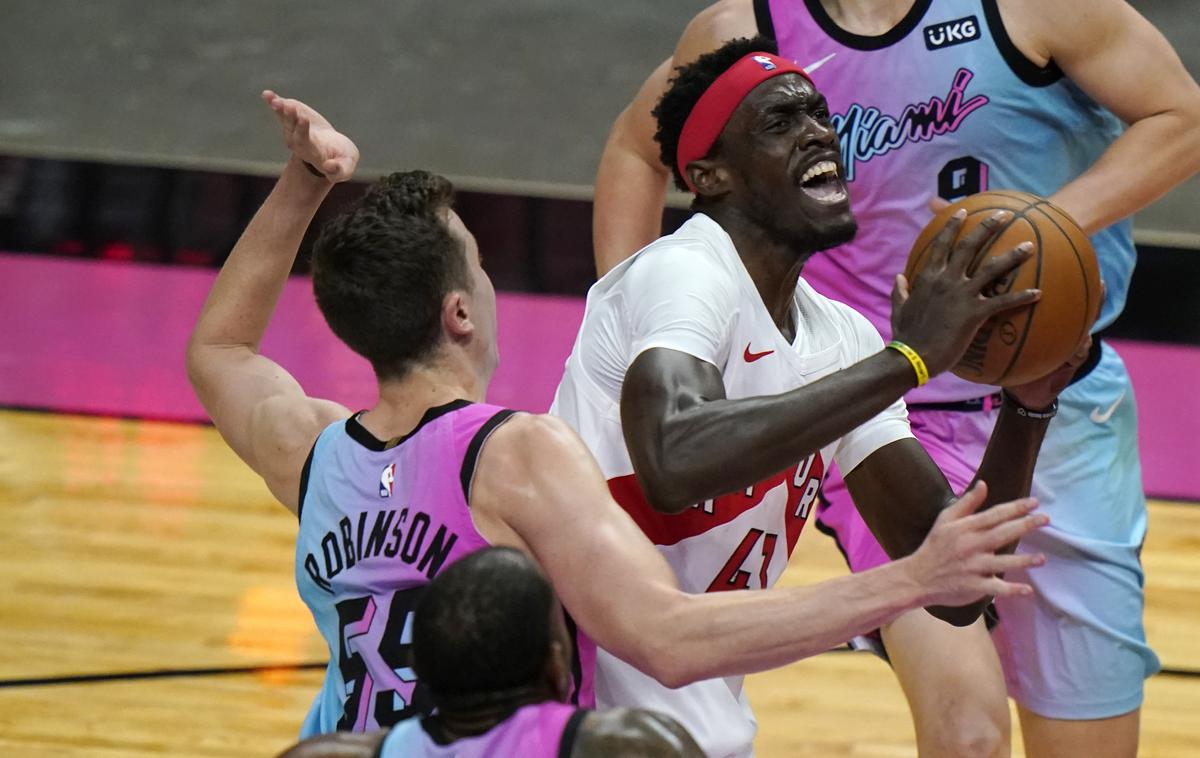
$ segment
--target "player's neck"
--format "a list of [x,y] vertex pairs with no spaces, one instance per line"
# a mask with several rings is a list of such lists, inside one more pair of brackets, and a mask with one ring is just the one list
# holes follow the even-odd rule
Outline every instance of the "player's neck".
[[440,708],[437,713],[426,720],[427,728],[439,733],[438,737],[450,741],[481,735],[491,730],[509,718],[520,708],[529,705],[545,702],[552,699],[545,691],[531,690],[501,703],[468,709],[454,709]]
[[831,19],[840,27],[850,33],[865,36],[877,36],[885,34],[892,29],[908,14],[916,0],[821,0],[821,4]]
[[727,233],[775,324],[790,341],[794,336],[795,326],[792,306],[798,281],[803,265],[814,251],[800,250],[794,245],[780,240],[754,221],[727,206],[704,209]]
[[437,407],[461,399],[477,402],[483,402],[487,387],[474,373],[461,367],[453,368],[441,363],[414,367],[401,378],[379,382],[379,402],[360,417],[360,423],[377,438],[386,440],[405,435],[415,428],[429,408]]

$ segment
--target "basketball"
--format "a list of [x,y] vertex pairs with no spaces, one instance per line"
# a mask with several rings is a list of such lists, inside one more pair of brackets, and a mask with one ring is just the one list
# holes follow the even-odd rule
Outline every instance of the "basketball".
[[982,384],[1019,385],[1044,376],[1068,361],[1099,315],[1102,299],[1100,276],[1095,254],[1089,239],[1069,215],[1045,199],[1029,193],[1003,190],[979,193],[960,200],[939,212],[920,234],[909,255],[904,274],[910,283],[927,262],[930,245],[937,233],[960,207],[968,212],[959,232],[959,238],[997,211],[1005,210],[1014,214],[971,263],[966,271],[972,274],[984,259],[1008,252],[1026,240],[1035,245],[1030,258],[984,292],[989,295],[1002,294],[1016,289],[1041,288],[1043,297],[1033,305],[1002,313],[982,325],[959,363],[951,371],[961,378]]

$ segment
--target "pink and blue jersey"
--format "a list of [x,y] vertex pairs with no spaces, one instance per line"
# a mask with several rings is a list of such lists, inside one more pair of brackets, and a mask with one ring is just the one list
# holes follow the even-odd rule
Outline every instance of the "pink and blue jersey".
[[523,706],[507,719],[482,735],[460,739],[446,744],[437,743],[425,728],[422,718],[412,718],[394,727],[381,744],[377,754],[378,758],[499,758],[505,756],[525,758],[566,758],[571,755],[579,724],[588,712],[571,705],[553,702]]
[[[916,0],[906,17],[885,35],[868,37],[847,33],[830,18],[819,0],[754,0],[760,30],[777,40],[780,53],[806,68],[828,101],[837,131],[859,233],[853,242],[816,256],[804,266],[803,277],[822,294],[848,304],[868,318],[886,338],[890,335],[890,294],[895,274],[903,270],[911,245],[932,215],[926,204],[936,195],[951,201],[986,189],[1015,189],[1048,196],[1085,171],[1122,132],[1120,120],[1092,100],[1053,65],[1038,69],[1014,46],[1004,28],[995,0]],[[1130,220],[1124,220],[1092,236],[1108,295],[1095,330],[1110,324],[1122,310],[1135,259]],[[978,397],[990,391],[947,373],[906,396],[910,403],[955,401]]]
[[[302,474],[295,570],[297,586],[330,650],[330,660],[323,685],[302,727],[302,737],[339,730],[370,731],[430,712],[434,706],[412,670],[412,616],[424,588],[441,569],[489,544],[476,529],[469,509],[471,485],[478,456],[489,435],[515,413],[498,407],[460,400],[428,410],[415,429],[404,437],[384,441],[376,438],[354,417],[329,425],[318,437]],[[576,642],[573,703],[590,707],[594,646],[567,617],[568,628]]]

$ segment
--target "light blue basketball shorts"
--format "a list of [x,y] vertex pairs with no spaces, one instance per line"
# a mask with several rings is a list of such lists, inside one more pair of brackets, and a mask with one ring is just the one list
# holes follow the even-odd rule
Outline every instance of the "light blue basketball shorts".
[[1138,454],[1136,401],[1123,361],[1107,343],[1095,369],[1060,395],[1058,416],[1051,422],[1035,468],[1033,491],[1052,523],[1022,540],[1019,552],[1043,552],[1048,562],[1040,568],[1009,573],[1006,578],[1032,584],[1034,596],[997,599],[998,624],[992,629],[1010,695],[1029,710],[1048,718],[1080,720],[1113,717],[1138,708],[1143,700],[1144,679],[1159,671],[1161,663],[1146,642],[1143,620],[1144,576],[1139,556],[1148,523]]
[[[1035,713],[1049,718],[1078,720],[1114,717],[1141,706],[1145,678],[1159,671],[1159,660],[1147,645],[1142,620],[1144,575],[1138,558],[1148,522],[1138,455],[1136,407],[1128,375],[1118,354],[1106,343],[1095,368],[1061,394],[1059,415],[1051,422],[1035,468],[1033,492],[1052,524],[1021,540],[1020,552],[1044,552],[1048,563],[1031,571],[1011,572],[1006,577],[1033,585],[1034,596],[997,600],[998,621],[992,633],[1001,659],[1010,696]],[[961,492],[973,478],[995,423],[997,410],[949,410],[913,407],[909,409],[913,432],[945,474],[954,491]],[[863,571],[889,560],[851,502],[836,470],[825,482],[818,527],[834,536],[853,571]],[[877,650],[879,642],[858,638],[851,646]]]

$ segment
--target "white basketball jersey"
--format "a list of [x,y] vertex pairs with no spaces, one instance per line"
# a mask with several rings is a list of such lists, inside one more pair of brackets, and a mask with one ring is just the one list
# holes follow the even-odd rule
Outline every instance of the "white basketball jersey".
[[[846,306],[819,295],[800,279],[793,304],[797,327],[795,340],[788,342],[776,326],[726,232],[711,218],[697,213],[674,234],[660,239],[611,271],[590,289],[583,323],[551,410],[577,430],[597,459],[614,496],[667,558],[684,590],[695,592],[766,588],[776,583],[814,506],[819,485],[831,460],[846,473],[881,446],[911,436],[904,404],[900,400],[866,424],[780,472],[742,490],[699,503],[677,516],[658,513],[648,505],[637,483],[621,430],[619,400],[624,373],[640,352],[654,348],[679,350],[715,365],[722,375],[728,399],[780,394],[815,381],[881,350],[883,341],[867,320]],[[596,691],[598,706],[637,706],[664,712],[681,721],[710,756],[749,756],[756,725],[742,692],[742,677],[708,680],[671,691],[601,649],[597,660]]]

